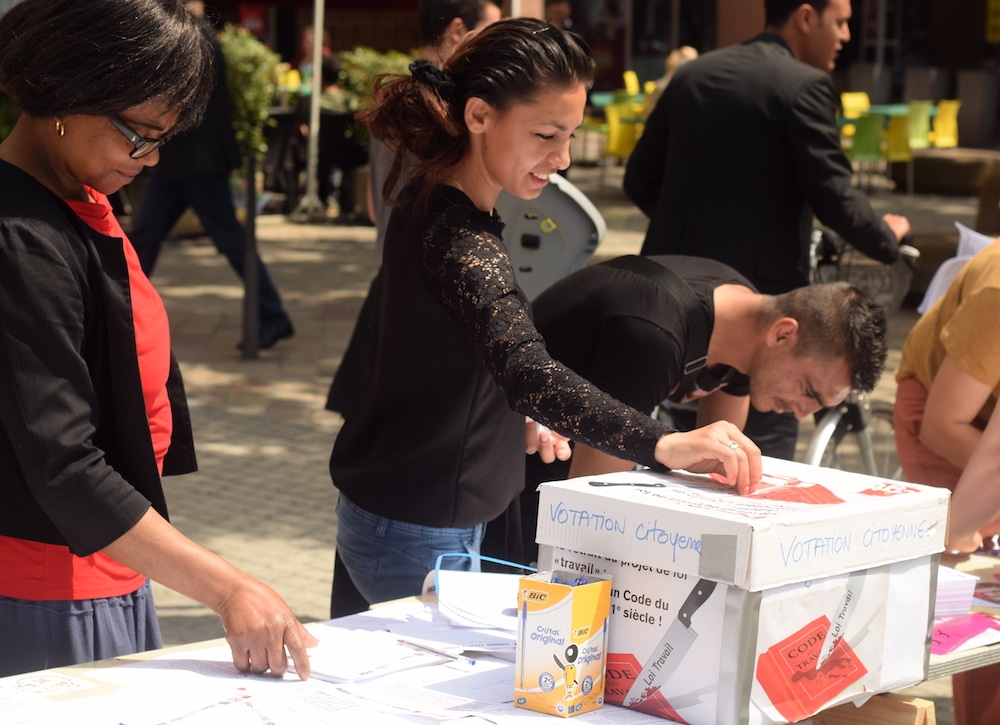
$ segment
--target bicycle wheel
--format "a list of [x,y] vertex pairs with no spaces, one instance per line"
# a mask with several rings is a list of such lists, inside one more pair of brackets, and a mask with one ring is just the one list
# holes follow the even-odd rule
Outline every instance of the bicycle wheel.
[[871,401],[867,426],[860,428],[850,416],[841,416],[821,456],[819,465],[846,471],[866,474],[892,480],[900,480],[902,476],[895,445],[892,404],[882,401]]

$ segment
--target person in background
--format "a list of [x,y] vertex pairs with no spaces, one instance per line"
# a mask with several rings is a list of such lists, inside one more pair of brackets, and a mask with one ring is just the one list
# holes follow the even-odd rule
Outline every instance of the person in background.
[[[896,260],[899,241],[910,229],[905,217],[876,214],[864,194],[852,186],[852,168],[841,149],[836,121],[837,95],[829,74],[844,43],[849,40],[850,0],[765,0],[766,32],[746,42],[702,55],[679,68],[651,113],[624,172],[624,191],[650,219],[641,254],[682,254],[715,258],[742,273],[763,294],[778,294],[808,284],[808,251],[814,215],[860,251],[886,264]],[[765,455],[793,459],[799,426],[794,416],[751,411],[746,430]]]
[[1000,307],[1000,240],[996,240],[971,258],[957,275],[946,291],[915,324],[905,340],[896,374],[897,390],[894,411],[897,448],[905,479],[912,482],[945,487],[954,490],[963,471],[982,438],[982,432],[1000,396],[1000,333],[996,333],[996,315]]
[[195,125],[210,95],[215,68],[212,47],[196,19],[179,0],[24,0],[0,17],[0,86],[23,111],[0,150],[0,440],[0,676],[112,657],[162,646],[148,577],[203,604],[219,614],[238,670],[282,676],[287,670],[286,648],[303,680],[310,672],[306,647],[317,643],[274,591],[192,541],[169,524],[161,476],[196,470],[190,420],[177,364],[171,353],[166,312],[106,199],[158,159],[161,147],[174,133]]
[[[973,255],[933,306],[918,320],[906,338],[896,374],[897,388],[894,410],[894,428],[897,451],[905,481],[944,487],[956,492],[952,514],[960,529],[949,534],[967,541],[977,533],[969,530],[968,521],[988,522],[998,512],[987,497],[977,504],[970,486],[981,485],[973,468],[959,493],[959,484],[977,451],[997,437],[995,432],[984,440],[984,428],[992,418],[1000,393],[1000,329],[997,325],[997,314],[1000,309],[1000,239]],[[954,675],[952,679],[956,725],[984,725],[1000,722],[1000,664]],[[995,531],[987,525],[981,533],[990,538]],[[974,519],[968,513],[978,508]]]
[[545,13],[546,21],[554,26],[564,30],[573,30],[572,11],[572,7],[569,0],[548,0],[545,5]]
[[[357,215],[354,179],[355,171],[367,162],[366,147],[356,142],[352,136],[354,123],[349,94],[339,86],[341,64],[335,53],[324,57],[321,64],[322,90],[320,97],[320,130],[317,159],[317,185],[319,200],[327,207],[333,202],[339,210],[339,216],[348,221],[353,221]],[[304,122],[300,128],[303,136],[308,138],[309,125]],[[335,173],[340,178],[335,181]]]
[[[419,58],[439,66],[448,60],[462,41],[501,18],[500,7],[491,0],[420,0],[418,7],[418,23],[422,43]],[[332,380],[325,406],[327,410],[339,413],[346,418],[357,399],[369,362],[369,352],[374,326],[374,306],[381,275],[377,273],[371,284],[340,365]],[[369,216],[376,228],[375,252],[381,257],[389,218],[392,208],[383,198],[384,185],[393,161],[393,151],[378,139],[372,138],[369,143],[369,187],[368,192]],[[408,173],[400,173],[396,188],[389,191],[388,198],[395,198],[408,178]]]
[[[303,86],[302,92],[308,94],[313,73],[313,63],[315,32],[313,25],[307,25],[301,31],[298,51],[290,63],[291,67],[298,70]],[[321,56],[326,57],[332,54],[330,47],[330,35],[328,30],[324,29],[321,50]]]
[[[775,296],[760,295],[743,276],[719,262],[699,257],[655,256],[646,258],[626,257],[582,269],[554,283],[532,302],[533,320],[551,356],[605,392],[641,411],[651,412],[665,400],[681,403],[698,400],[698,426],[723,419],[743,429],[751,401],[758,410],[786,410],[800,419],[841,402],[850,390],[871,391],[880,379],[887,353],[885,311],[872,297],[845,283],[813,285]],[[536,455],[527,456],[526,487],[520,498],[526,563],[534,561],[539,482],[631,470],[634,464],[578,443],[570,460],[545,463]]]
[[647,118],[663,93],[678,68],[688,62],[697,58],[699,54],[697,50],[690,46],[683,46],[672,51],[666,58],[664,75],[655,81],[655,90],[645,97],[645,114]]
[[[232,269],[242,280],[246,262],[246,231],[237,216],[230,187],[230,175],[241,161],[232,121],[229,92],[225,76],[222,50],[212,28],[202,20],[203,31],[212,41],[218,74],[201,124],[178,135],[160,155],[160,163],[148,172],[148,182],[131,230],[130,236],[144,272],[151,277],[162,246],[168,234],[187,208],[193,210],[218,251],[225,256]],[[258,255],[257,268],[259,296],[259,348],[265,350],[294,335],[294,326],[267,268]],[[203,18],[205,5],[199,0],[188,0],[187,4],[196,17]]]
[[[494,205],[501,189],[525,199],[538,197],[552,175],[569,164],[570,139],[581,124],[594,63],[576,37],[536,19],[516,18],[496,22],[465,42],[441,69],[425,59],[411,64],[411,75],[390,76],[376,88],[374,107],[360,114],[372,135],[394,146],[395,156],[385,188],[390,191],[409,162],[416,164],[391,216],[386,237],[372,358],[359,400],[336,437],[330,461],[331,478],[339,491],[337,549],[354,586],[372,603],[420,593],[424,579],[442,553],[466,552],[473,557],[452,560],[448,567],[475,571],[485,525],[515,501],[524,485],[523,450],[543,447],[547,458],[557,457],[568,436],[602,452],[663,470],[663,466],[716,474],[743,494],[753,490],[760,480],[760,458],[755,446],[731,423],[720,422],[683,434],[615,400],[548,356],[544,342],[531,322],[528,302],[517,284]],[[560,435],[543,441],[535,428],[526,429],[526,415]]]
[[954,488],[950,504],[947,551],[969,553],[977,551],[986,539],[1000,534],[1000,407],[995,407],[979,441]]

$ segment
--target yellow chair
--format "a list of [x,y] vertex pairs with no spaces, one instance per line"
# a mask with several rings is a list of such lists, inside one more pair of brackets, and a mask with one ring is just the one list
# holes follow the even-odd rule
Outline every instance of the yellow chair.
[[908,102],[909,116],[909,145],[911,149],[927,149],[930,145],[931,114],[933,105],[930,100],[912,100]]
[[613,160],[618,163],[626,161],[634,149],[643,125],[640,121],[641,117],[636,114],[632,103],[613,103],[604,108],[605,118],[607,125],[607,136],[604,153],[600,183],[604,183],[608,163]]
[[639,96],[642,92],[638,77],[634,70],[625,70],[623,73],[624,87],[630,96]]
[[657,85],[655,80],[645,81],[643,85],[643,95],[641,115],[645,118],[647,118],[652,110],[651,101],[655,101],[657,97]]
[[[855,120],[862,116],[870,107],[870,98],[866,92],[845,92],[841,94],[841,112],[844,119]],[[854,124],[845,124],[840,129],[842,137],[847,138],[853,136],[855,132],[855,128]]]
[[931,142],[935,148],[952,148],[958,146],[958,128],[957,119],[961,104],[961,100],[940,100],[937,105],[937,112],[933,118],[932,125]]
[[910,141],[911,133],[911,117],[907,115],[890,117],[888,124],[885,129],[883,154],[886,161],[890,163],[907,163],[906,173],[907,193],[913,195],[914,175],[914,159]]

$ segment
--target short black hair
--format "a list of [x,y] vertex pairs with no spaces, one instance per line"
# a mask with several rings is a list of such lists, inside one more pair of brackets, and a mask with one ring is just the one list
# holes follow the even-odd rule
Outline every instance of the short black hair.
[[198,122],[209,97],[215,80],[214,53],[208,31],[201,20],[193,15],[182,0],[23,0],[0,18],[0,87],[8,93],[26,115],[42,118],[70,114],[102,115],[120,112],[155,99],[164,102],[168,109],[180,113],[176,127],[179,131]]
[[802,5],[811,5],[820,16],[825,11],[830,0],[765,0],[765,27],[779,27],[784,25],[792,14]]
[[855,391],[870,392],[876,386],[882,374],[888,352],[887,335],[887,318],[885,308],[870,295],[846,282],[835,282],[805,286],[774,297],[778,317],[789,317],[795,319],[799,325],[796,355],[829,358],[843,357],[847,360],[851,373],[851,386]]

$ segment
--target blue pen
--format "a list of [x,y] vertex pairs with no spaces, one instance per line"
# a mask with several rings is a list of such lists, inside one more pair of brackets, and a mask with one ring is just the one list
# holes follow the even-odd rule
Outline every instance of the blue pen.
[[527,618],[527,592],[522,592],[522,605],[521,616],[520,639],[518,655],[521,659],[520,678],[520,687],[524,689],[525,673],[525,662],[526,658],[525,643],[527,628],[526,620]]

